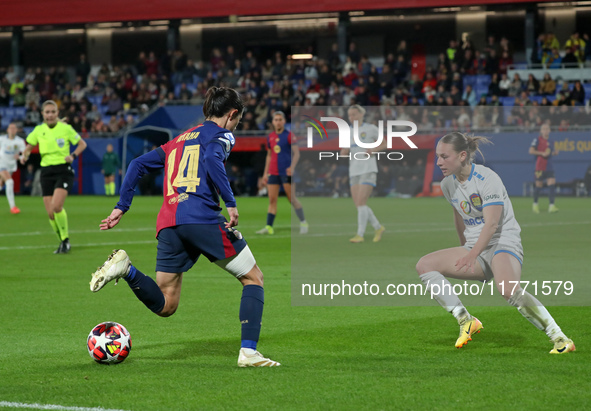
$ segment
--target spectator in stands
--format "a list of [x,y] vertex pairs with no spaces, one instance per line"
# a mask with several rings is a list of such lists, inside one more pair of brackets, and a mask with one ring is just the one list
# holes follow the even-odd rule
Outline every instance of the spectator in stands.
[[464,92],[462,96],[462,100],[472,107],[476,106],[477,104],[477,99],[476,92],[473,90],[471,85],[467,85]]
[[498,70],[499,73],[504,74],[507,72],[508,66],[513,64],[513,59],[510,55],[508,51],[504,50],[501,54],[501,58],[499,59]]
[[458,48],[457,41],[455,40],[450,40],[449,45],[449,46],[446,51],[446,53],[448,61],[452,62],[456,60],[456,56]]
[[546,37],[545,33],[540,33],[537,38],[534,44],[530,58],[531,63],[534,64],[541,64],[544,52],[544,45],[545,37]]
[[572,47],[567,47],[566,50],[564,57],[562,59],[562,64],[564,64],[566,68],[570,68],[578,66],[578,61],[576,56],[575,55]]
[[9,106],[10,101],[10,97],[6,89],[2,87],[0,87],[0,106],[4,106],[5,107]]
[[81,54],[78,62],[75,69],[75,74],[81,78],[81,83],[83,87],[86,87],[88,81],[88,77],[91,71],[91,67],[87,60],[86,61],[86,56],[85,54]]
[[554,95],[556,90],[556,83],[552,78],[549,73],[545,73],[543,79],[540,83],[539,94],[544,95]]
[[498,73],[493,73],[491,77],[491,82],[489,83],[488,90],[488,95],[491,96],[495,95],[497,96],[501,95],[501,91],[500,89],[499,82]]
[[549,64],[548,60],[552,57],[554,49],[558,50],[560,48],[560,44],[552,32],[548,32],[546,35],[543,48],[543,52],[542,63],[545,64]]
[[540,88],[540,84],[533,74],[529,73],[527,82],[525,86],[525,90],[531,95],[536,94]]
[[349,50],[347,55],[350,59],[352,63],[356,65],[360,62],[361,58],[361,56],[358,50],[357,49],[356,43],[352,42],[349,45]]
[[591,60],[591,40],[588,34],[586,33],[582,35],[585,42],[584,57],[584,61],[588,61]]
[[514,97],[519,95],[523,89],[523,84],[519,74],[515,73],[512,81],[508,91],[508,95]]
[[16,107],[24,107],[26,102],[26,97],[24,92],[22,88],[17,88],[15,89],[15,93],[13,96],[13,106]]
[[567,51],[570,49],[574,56],[577,62],[582,63],[585,61],[585,47],[586,45],[584,40],[579,37],[579,33],[575,30],[565,44],[565,48]]
[[573,104],[577,105],[581,105],[581,106],[585,104],[585,92],[584,88],[583,88],[580,80],[576,80],[574,84],[573,90],[571,92],[570,97]]
[[111,115],[115,115],[119,113],[119,112],[123,110],[123,105],[121,99],[117,94],[113,92],[110,96],[107,106],[108,106],[106,113],[107,114]]
[[546,63],[550,69],[554,69],[561,68],[562,61],[562,57],[561,57],[557,48],[553,48],[551,52],[546,61]]

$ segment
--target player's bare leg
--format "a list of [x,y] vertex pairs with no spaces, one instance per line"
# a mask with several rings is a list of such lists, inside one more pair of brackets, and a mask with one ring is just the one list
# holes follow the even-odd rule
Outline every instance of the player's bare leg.
[[258,234],[274,234],[273,224],[275,217],[277,213],[277,203],[279,195],[280,185],[278,184],[267,184],[267,187],[269,202],[267,218],[267,222],[266,226],[262,229],[255,232]]
[[9,204],[10,212],[13,214],[19,214],[20,210],[16,207],[14,193],[14,181],[12,178],[11,173],[7,170],[2,170],[0,173],[0,182],[4,181],[5,187],[5,191],[7,200]]
[[480,332],[483,327],[481,322],[475,317],[471,316],[458,297],[453,291],[451,284],[446,277],[464,280],[485,280],[484,272],[478,263],[474,266],[474,274],[468,269],[466,273],[461,270],[457,270],[455,264],[458,260],[467,255],[469,251],[462,247],[457,247],[436,251],[425,256],[420,259],[416,266],[417,273],[430,294],[440,305],[454,316],[460,326],[460,333],[455,345],[457,349],[465,345],[471,340],[473,335]]
[[305,219],[302,205],[295,195],[295,184],[285,183],[284,182],[283,187],[288,200],[293,207],[296,214],[300,222],[300,234],[307,234],[309,227],[309,225]]
[[495,275],[495,280],[499,293],[507,300],[509,304],[517,308],[520,313],[532,324],[547,335],[554,344],[554,348],[550,353],[556,354],[567,353],[576,349],[574,343],[562,331],[552,316],[539,300],[525,290],[521,288],[519,281],[521,276],[521,264],[514,256],[508,253],[499,253],[492,259],[492,268]]

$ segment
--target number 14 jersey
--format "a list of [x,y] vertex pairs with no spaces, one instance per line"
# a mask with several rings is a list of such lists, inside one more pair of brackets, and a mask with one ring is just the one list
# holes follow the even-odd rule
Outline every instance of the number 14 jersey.
[[130,207],[135,187],[141,176],[149,172],[164,168],[163,203],[157,218],[157,233],[164,228],[185,224],[217,224],[226,220],[221,212],[219,196],[224,200],[226,207],[236,207],[236,202],[226,175],[225,163],[235,143],[235,138],[231,132],[210,121],[205,122],[186,131],[162,146],[133,160],[130,165],[121,188],[120,200],[116,207],[126,212]]

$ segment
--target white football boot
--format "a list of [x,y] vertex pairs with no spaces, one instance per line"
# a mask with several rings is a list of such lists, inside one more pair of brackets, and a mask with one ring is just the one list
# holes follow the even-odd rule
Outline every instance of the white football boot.
[[97,269],[92,275],[92,278],[90,284],[90,289],[92,292],[96,292],[103,288],[105,284],[115,279],[117,281],[121,278],[125,277],[129,272],[131,264],[130,260],[125,250],[120,249],[118,250],[114,250],[102,266]]
[[[269,359],[264,357],[260,352],[248,349],[241,348],[239,353],[238,364],[239,367],[271,367],[280,366],[280,363]],[[249,353],[246,351],[254,351],[254,354]]]

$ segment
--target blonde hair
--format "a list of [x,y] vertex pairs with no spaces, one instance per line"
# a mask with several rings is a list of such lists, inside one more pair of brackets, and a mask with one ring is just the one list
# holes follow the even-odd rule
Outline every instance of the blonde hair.
[[48,105],[52,105],[56,107],[56,109],[60,109],[59,108],[56,102],[52,100],[46,100],[42,105],[42,110]]
[[484,156],[482,152],[479,148],[480,144],[493,144],[487,137],[479,136],[469,136],[459,132],[453,132],[444,136],[440,141],[441,143],[450,144],[457,153],[464,151],[468,154],[468,163],[474,162],[475,154],[479,153],[484,162]]
[[355,104],[351,106],[350,105],[349,109],[355,109],[359,111],[362,115],[365,115],[366,113],[366,109],[360,105],[359,104]]

